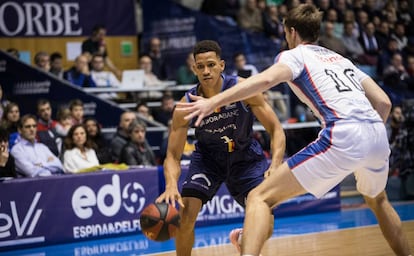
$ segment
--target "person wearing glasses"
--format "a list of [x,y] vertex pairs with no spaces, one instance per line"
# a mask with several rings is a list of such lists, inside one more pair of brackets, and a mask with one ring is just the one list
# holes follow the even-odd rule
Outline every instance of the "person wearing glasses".
[[37,177],[48,176],[56,174],[63,174],[63,166],[60,160],[50,151],[48,147],[43,144],[36,141],[37,119],[34,115],[26,114],[20,120],[18,124],[18,130],[21,138],[19,142],[12,148],[11,153],[15,160],[16,170],[19,176],[28,177]]

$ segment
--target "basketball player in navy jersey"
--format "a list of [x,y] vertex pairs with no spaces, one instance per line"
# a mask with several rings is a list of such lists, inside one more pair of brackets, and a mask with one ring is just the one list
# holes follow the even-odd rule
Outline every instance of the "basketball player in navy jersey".
[[[166,183],[166,191],[157,198],[157,202],[165,201],[174,205],[177,201],[180,206],[181,223],[179,231],[176,237],[176,251],[178,256],[190,256],[194,240],[194,227],[198,213],[206,202],[213,198],[222,183],[226,184],[229,191],[236,201],[244,207],[247,193],[263,181],[265,173],[269,166],[268,162],[259,143],[252,136],[252,127],[255,117],[260,121],[271,137],[272,165],[277,166],[282,162],[285,149],[285,137],[283,129],[277,117],[272,109],[265,101],[263,95],[259,93],[243,101],[237,102],[215,109],[214,113],[204,118],[199,126],[194,129],[197,143],[191,159],[191,164],[180,194],[177,183],[181,173],[180,160],[187,137],[188,128],[193,125],[193,120],[184,119],[185,113],[174,111],[171,129],[169,136],[167,153],[164,165],[164,172]],[[205,40],[196,44],[193,50],[195,60],[194,71],[199,79],[199,84],[187,92],[180,102],[191,101],[189,94],[211,97],[232,87],[243,78],[235,76],[227,76],[223,74],[225,64],[221,57],[221,49],[215,41]],[[273,225],[268,225],[267,236],[271,235],[273,231]],[[270,216],[269,221],[274,220]]]
[[197,116],[196,126],[201,124],[214,109],[249,97],[283,82],[287,82],[296,95],[309,107],[321,122],[322,128],[317,139],[282,164],[270,166],[270,175],[248,195],[242,242],[242,255],[248,256],[259,255],[261,248],[268,238],[267,234],[271,209],[288,199],[308,192],[319,198],[349,175],[354,174],[356,178],[357,188],[376,217],[382,232],[388,243],[396,255],[407,256],[411,254],[407,238],[403,231],[400,218],[388,200],[384,190],[387,182],[389,163],[388,159],[390,151],[385,126],[391,107],[391,103],[388,97],[375,81],[357,68],[346,58],[328,49],[314,44],[318,38],[322,14],[314,5],[302,4],[290,10],[284,21],[285,36],[290,49],[279,54],[275,59],[275,64],[262,72],[215,96],[207,99],[197,96],[189,96],[197,102],[177,104],[176,112],[190,112],[185,118],[192,119]]

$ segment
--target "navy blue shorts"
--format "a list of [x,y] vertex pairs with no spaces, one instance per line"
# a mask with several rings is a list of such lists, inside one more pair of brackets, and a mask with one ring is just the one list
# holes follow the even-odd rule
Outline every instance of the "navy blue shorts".
[[264,172],[268,169],[269,164],[263,153],[263,151],[259,144],[256,142],[249,146],[246,150],[240,152],[236,151],[231,153],[225,152],[217,152],[201,153],[198,151],[193,152],[188,174],[183,184],[182,191],[182,197],[195,197],[201,199],[203,204],[212,199],[222,184],[225,183],[230,193],[237,202],[244,207],[246,197],[249,192],[263,181],[264,177]]

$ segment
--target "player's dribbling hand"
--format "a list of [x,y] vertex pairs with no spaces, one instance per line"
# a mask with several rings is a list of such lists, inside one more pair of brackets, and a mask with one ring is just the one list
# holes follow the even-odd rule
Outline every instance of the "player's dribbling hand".
[[185,207],[180,194],[177,188],[167,188],[155,201],[156,203],[160,203],[164,202],[168,204],[171,204],[174,208],[176,204],[176,200],[178,204],[183,208]]
[[178,102],[176,105],[176,110],[179,111],[183,111],[189,113],[189,114],[184,117],[187,120],[189,120],[196,117],[197,115],[197,119],[195,123],[195,126],[199,126],[203,118],[213,113],[214,109],[214,105],[211,99],[207,99],[203,97],[190,94],[189,93],[190,98],[194,101],[192,102]]

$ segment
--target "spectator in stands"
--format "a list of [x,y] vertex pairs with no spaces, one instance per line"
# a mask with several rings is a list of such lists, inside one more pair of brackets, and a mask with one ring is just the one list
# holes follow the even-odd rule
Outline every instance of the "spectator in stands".
[[17,103],[11,102],[4,108],[4,110],[1,122],[1,126],[5,128],[8,131],[9,135],[9,149],[10,149],[19,141],[20,137],[18,130],[18,125],[20,118],[20,111],[19,106]]
[[57,122],[58,122],[55,128],[55,129],[57,133],[60,137],[65,137],[67,134],[69,130],[72,125],[72,118],[70,109],[66,107],[62,107],[58,110],[57,115]]
[[247,64],[246,58],[244,54],[239,52],[239,53],[234,54],[233,58],[234,66],[234,70],[231,75],[238,76],[244,78],[245,78],[249,77],[258,73],[258,72],[257,68],[253,65],[251,64]]
[[275,42],[279,44],[282,42],[284,34],[282,19],[280,18],[277,5],[273,4],[266,6],[265,10],[262,15],[264,33]]
[[392,88],[399,90],[403,90],[407,89],[407,84],[406,86],[405,80],[409,78],[409,75],[403,64],[403,60],[401,54],[397,52],[392,55],[391,62],[387,67],[385,67],[383,74],[383,79],[384,85],[386,85]]
[[126,145],[122,148],[119,162],[129,165],[155,166],[156,164],[154,152],[152,150],[146,139],[146,124],[139,120],[135,119],[131,121],[128,127],[129,140]]
[[140,68],[144,70],[145,75],[144,80],[144,86],[156,86],[161,84],[161,80],[158,78],[156,74],[152,72],[152,59],[147,55],[142,55],[139,60],[139,64]]
[[362,63],[360,59],[364,56],[364,51],[357,37],[355,36],[354,31],[354,23],[350,21],[348,21],[344,23],[344,33],[342,36],[341,40],[345,48],[345,55],[349,58],[354,62],[358,63]]
[[91,76],[90,73],[88,65],[88,59],[86,55],[79,55],[75,60],[75,65],[71,68],[68,70],[64,72],[64,78],[73,84],[82,87],[96,87],[96,85]]
[[361,34],[359,40],[363,48],[365,53],[366,59],[368,65],[376,66],[377,64],[377,57],[380,52],[380,47],[375,36],[375,27],[373,23],[371,22],[367,22],[364,27],[364,29]]
[[149,46],[149,51],[148,51],[141,56],[147,55],[151,60],[151,73],[155,74],[156,77],[162,80],[168,79],[167,78],[167,70],[164,56],[162,55],[161,46],[161,41],[158,37],[154,37],[150,39]]
[[129,125],[132,121],[136,119],[136,114],[132,111],[126,111],[121,115],[119,125],[116,133],[112,139],[110,143],[111,152],[112,156],[112,160],[115,162],[119,162],[119,160],[122,148],[126,145],[129,140],[128,129]]
[[9,153],[9,146],[8,144],[9,138],[7,130],[3,127],[0,127],[0,176],[1,178],[6,177],[13,177],[13,178],[17,177],[16,173],[15,164],[13,156]]
[[257,8],[257,4],[256,0],[246,0],[245,3],[240,9],[237,15],[237,21],[240,27],[248,31],[253,32],[263,32],[263,25],[262,14],[258,7]]
[[36,141],[36,133],[37,127],[35,115],[28,114],[21,117],[18,128],[21,138],[19,142],[12,147],[11,153],[15,160],[16,170],[18,174],[27,177],[49,176],[53,174],[59,174],[63,173],[63,167],[61,161],[50,151],[48,147],[43,144]]
[[153,114],[154,114],[154,119],[159,122],[165,125],[166,126],[168,126],[168,121],[173,118],[172,117],[173,111],[175,104],[175,102],[173,96],[169,93],[165,93],[162,97],[161,101],[161,105],[160,108],[156,109]]
[[72,120],[72,125],[78,124],[82,124],[84,116],[84,106],[83,102],[79,99],[74,99],[69,102],[69,109],[71,114]]
[[105,68],[104,63],[104,58],[102,54],[97,53],[92,56],[91,63],[91,75],[97,87],[116,87],[120,86],[120,82],[114,74],[110,71],[105,71],[104,68]]
[[397,22],[394,27],[394,29],[392,33],[391,34],[391,38],[395,39],[397,41],[398,45],[398,49],[401,50],[406,47],[407,43],[408,43],[408,39],[405,33],[405,25],[401,22]]
[[86,55],[89,62],[94,54],[101,54],[104,58],[106,66],[114,73],[119,77],[121,76],[121,72],[117,68],[109,57],[107,51],[107,46],[105,40],[106,32],[106,28],[102,25],[95,25],[93,28],[91,37],[90,37],[82,43],[82,54]]
[[18,50],[15,48],[9,48],[5,51],[10,54],[17,59],[21,58],[20,57],[20,54]]
[[48,53],[44,51],[41,51],[36,53],[34,59],[34,63],[36,67],[41,69],[46,72],[49,72],[50,66],[50,58]]
[[100,164],[112,163],[112,159],[108,141],[105,139],[101,131],[101,127],[97,120],[93,118],[89,117],[91,118],[86,118],[84,121],[84,125],[86,129],[87,134],[89,138],[93,143],[93,147],[95,151]]
[[386,45],[388,42],[390,38],[390,32],[389,25],[388,21],[384,20],[383,19],[380,23],[380,24],[376,30],[375,31],[375,36],[379,45]]
[[343,23],[338,21],[338,15],[336,9],[332,8],[329,8],[327,12],[327,18],[326,22],[331,22],[333,26],[333,34],[336,38],[340,38],[343,34],[344,28]]
[[381,52],[378,57],[377,69],[377,73],[380,78],[383,78],[383,74],[384,70],[391,62],[392,56],[396,53],[400,52],[398,49],[398,42],[393,38],[389,38],[388,42],[387,40],[386,46]]
[[393,142],[394,144],[395,139],[399,133],[402,126],[404,122],[404,115],[403,115],[401,106],[397,105],[394,105],[392,109],[389,117],[387,121],[386,126],[389,142],[392,148]]
[[58,77],[58,78],[63,79],[64,70],[63,67],[63,57],[60,52],[55,52],[50,55],[50,68],[49,72],[53,74]]
[[288,111],[286,103],[281,92],[277,91],[269,91],[271,90],[262,93],[265,101],[270,105],[278,117],[280,121],[286,121],[288,118]]
[[151,111],[146,102],[144,101],[138,101],[136,107],[136,112],[141,115],[147,119],[151,121],[155,120],[154,119],[151,113]]
[[194,63],[195,63],[193,54],[189,53],[187,56],[185,64],[180,66],[177,70],[176,79],[177,84],[180,85],[195,84],[199,81],[198,80],[193,70]]
[[409,76],[405,81],[406,81],[408,89],[409,90],[412,92],[414,91],[414,55],[409,55],[408,54],[407,59],[406,69]]
[[334,25],[331,21],[326,21],[324,24],[324,29],[322,34],[319,38],[319,45],[320,45],[333,51],[334,51],[343,56],[345,56],[346,52],[346,49],[342,41],[334,35]]
[[93,147],[93,142],[89,138],[87,134],[86,129],[83,124],[76,124],[71,127],[64,141],[64,147],[63,164],[65,173],[76,173],[80,172],[84,169],[99,166],[99,161],[95,151]]
[[37,112],[38,116],[37,127],[37,137],[38,141],[46,145],[50,150],[53,153],[58,157],[60,157],[62,146],[62,140],[56,131],[57,121],[52,119],[52,108],[49,100],[45,99],[39,99],[37,102]]
[[[0,118],[4,117],[3,116],[4,109],[7,105],[9,102],[6,98],[5,100],[3,89],[1,83],[0,86]],[[3,119],[0,119],[0,123],[1,121]]]

